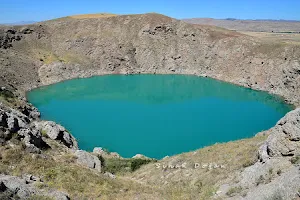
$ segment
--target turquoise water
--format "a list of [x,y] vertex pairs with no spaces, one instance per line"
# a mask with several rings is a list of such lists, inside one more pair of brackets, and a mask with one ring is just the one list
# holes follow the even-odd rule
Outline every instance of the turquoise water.
[[42,119],[55,121],[66,127],[78,140],[80,148],[91,151],[96,146],[120,153],[124,157],[131,157],[138,153],[155,158],[161,158],[167,155],[172,155],[193,150],[219,142],[224,142],[254,136],[258,131],[266,130],[275,125],[277,121],[293,108],[285,104],[280,98],[269,94],[210,79],[193,76],[175,75],[134,75],[130,76],[118,75],[108,75],[83,79],[75,79],[36,89],[27,94],[28,100],[41,111]]

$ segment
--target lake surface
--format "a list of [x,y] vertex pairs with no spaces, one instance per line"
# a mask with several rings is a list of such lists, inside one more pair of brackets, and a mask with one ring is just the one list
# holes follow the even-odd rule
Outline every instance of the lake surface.
[[133,75],[129,76],[119,75],[108,75],[82,79],[75,79],[36,89],[27,94],[28,100],[41,111],[42,119],[55,121],[66,127],[77,139],[81,149],[92,151],[94,147],[102,147],[119,153],[124,157],[131,157],[138,153],[158,159],[168,155],[172,155],[193,150],[220,142],[225,142],[254,136],[258,132],[268,129],[275,125],[277,121],[293,108],[284,103],[281,98],[266,93],[245,88],[212,79],[193,76],[177,75]]

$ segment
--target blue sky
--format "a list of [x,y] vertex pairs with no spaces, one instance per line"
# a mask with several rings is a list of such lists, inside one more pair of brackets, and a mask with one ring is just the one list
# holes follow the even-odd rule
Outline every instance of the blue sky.
[[254,19],[285,19],[300,20],[300,0],[210,0],[206,1],[200,0],[150,0],[146,1],[130,0],[42,0],[0,0],[0,23],[7,23],[23,21],[39,21],[76,14],[95,13],[106,12],[118,14],[131,14],[153,12],[164,14],[178,19],[198,17],[225,18]]

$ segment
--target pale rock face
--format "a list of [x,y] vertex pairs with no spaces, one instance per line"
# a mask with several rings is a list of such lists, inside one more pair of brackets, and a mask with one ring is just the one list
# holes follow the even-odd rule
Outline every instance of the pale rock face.
[[244,196],[237,195],[231,199],[255,199],[259,200],[268,199],[292,199],[297,197],[297,192],[300,186],[300,172],[299,165],[291,163],[291,159],[296,156],[300,156],[300,143],[299,139],[300,133],[300,107],[286,114],[273,128],[263,133],[269,136],[262,146],[258,149],[258,161],[253,165],[246,168],[239,174],[237,174],[239,180],[230,187],[225,187],[221,184],[220,188],[228,188],[220,191],[224,195],[228,189],[234,187],[242,187],[247,194]]
[[30,120],[29,119],[27,116],[16,110],[8,108],[1,108],[0,106],[0,126],[1,126],[8,129],[11,133],[15,133],[22,128],[25,128]]
[[32,196],[30,195],[37,194],[49,197],[58,200],[68,200],[70,199],[68,195],[68,194],[59,191],[53,190],[41,190],[35,187],[35,183],[42,182],[39,178],[29,175],[23,178],[16,177],[14,176],[4,175],[0,175],[0,192],[8,192],[12,195],[19,197],[21,199],[27,199]]
[[150,158],[144,155],[140,154],[137,154],[131,158],[140,159],[150,159]]
[[263,160],[269,157],[291,156],[300,154],[300,140],[299,142],[300,136],[300,107],[290,112],[277,123],[275,127],[267,131],[270,135],[265,143],[262,151],[259,152],[259,156],[264,159]]
[[78,150],[75,152],[75,156],[77,156],[77,163],[92,169],[98,170],[96,171],[101,172],[101,162],[97,156],[92,155],[92,154],[82,150]]

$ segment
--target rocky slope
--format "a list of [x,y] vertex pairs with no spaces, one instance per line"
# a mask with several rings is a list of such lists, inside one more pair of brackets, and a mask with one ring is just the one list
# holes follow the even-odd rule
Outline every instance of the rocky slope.
[[[235,198],[262,199],[276,195],[282,198],[296,198],[299,187],[299,175],[299,110],[292,111],[274,127],[263,135],[270,135],[264,144],[265,136],[260,136],[247,140],[213,146],[198,151],[167,158],[163,161],[179,163],[184,160],[189,160],[190,164],[200,158],[212,163],[211,157],[218,158],[225,163],[233,165],[228,172],[221,169],[215,171],[179,170],[171,171],[162,169],[158,170],[150,163],[136,172],[121,176],[118,180],[105,182],[113,189],[115,184],[121,184],[116,188],[123,188],[122,191],[109,190],[97,187],[99,179],[104,179],[102,175],[91,182],[95,189],[90,192],[84,179],[73,188],[70,187],[71,183],[58,179],[57,174],[67,175],[69,170],[63,171],[68,164],[71,170],[84,166],[93,172],[84,171],[91,178],[102,170],[102,161],[109,162],[98,155],[78,150],[76,140],[62,127],[53,122],[40,122],[38,111],[25,101],[25,92],[36,87],[73,78],[107,74],[137,74],[141,73],[178,74],[186,74],[210,77],[255,89],[267,91],[279,95],[296,106],[300,106],[300,47],[295,44],[287,44],[275,41],[269,42],[220,28],[208,26],[193,25],[157,14],[146,14],[83,19],[69,17],[25,26],[0,26],[0,102],[0,136],[5,161],[1,162],[7,174],[12,175],[16,172],[15,166],[20,173],[24,159],[17,159],[17,163],[10,164],[11,160],[8,152],[18,149],[21,142],[22,150],[28,154],[18,151],[20,155],[48,155],[60,168],[53,168],[52,163],[39,163],[46,171],[39,171],[39,175],[47,173],[47,186],[52,186],[57,190],[67,190],[74,198],[83,199],[77,192],[86,191],[84,198],[97,198],[100,190],[124,197],[143,199],[193,199],[214,197],[219,198]],[[5,181],[11,177],[3,176],[2,186],[10,195],[13,188],[9,188]],[[30,168],[25,168],[26,173],[38,173]],[[128,181],[135,186],[130,189],[126,188]],[[257,193],[264,190],[268,191],[265,196]],[[111,158],[114,164],[123,161]],[[273,194],[280,187],[283,193]],[[266,173],[276,175],[266,177]],[[109,172],[106,176],[113,177]],[[19,195],[15,191],[12,195]],[[11,142],[16,140],[17,145]],[[81,173],[76,171],[76,176]],[[204,181],[199,181],[200,176]],[[62,157],[66,159],[56,160]]]

